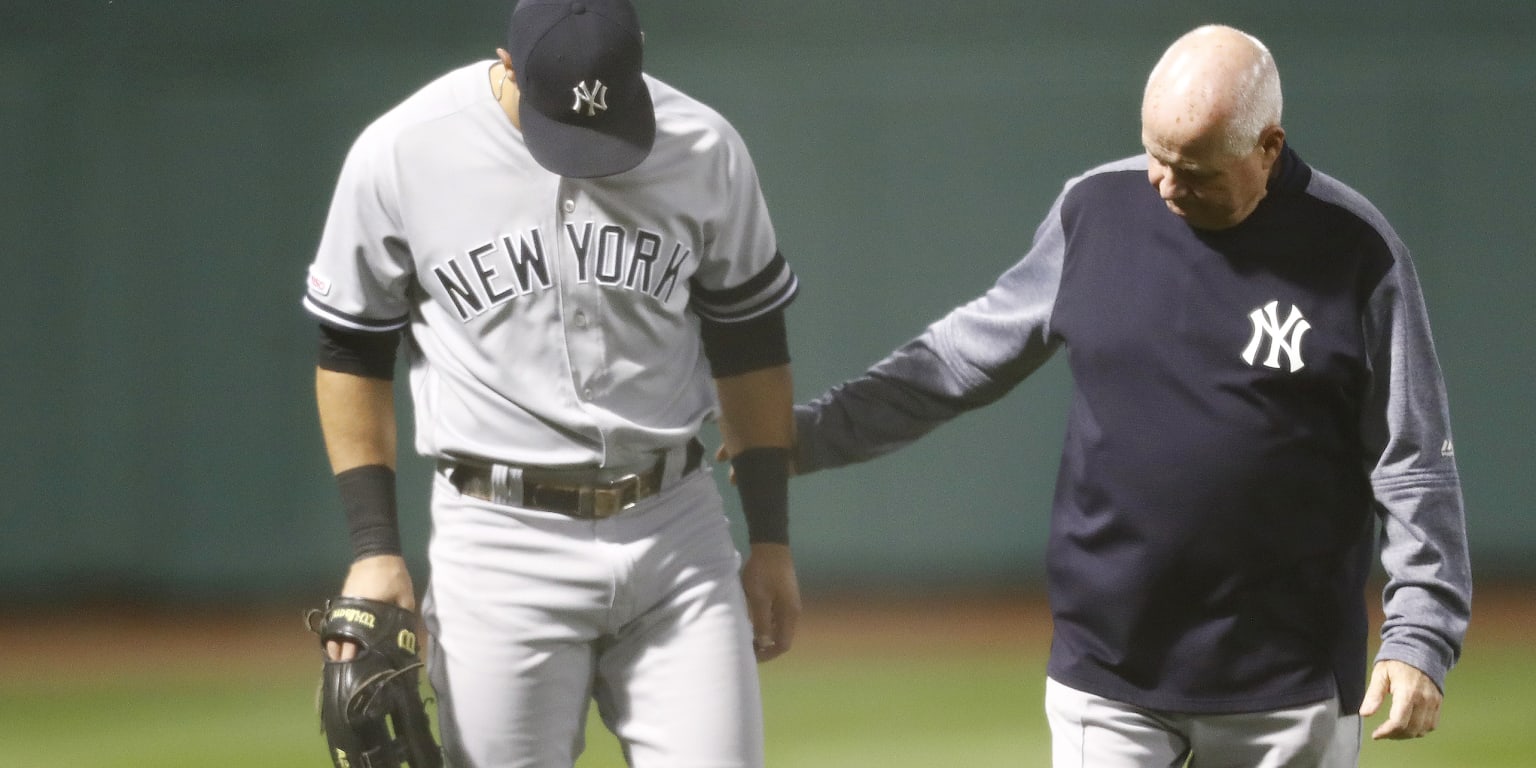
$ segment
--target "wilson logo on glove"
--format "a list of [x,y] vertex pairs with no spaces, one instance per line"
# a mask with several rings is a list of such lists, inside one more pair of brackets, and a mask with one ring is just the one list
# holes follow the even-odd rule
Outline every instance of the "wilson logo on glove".
[[[310,610],[305,622],[319,637],[324,660],[318,711],[334,768],[367,768],[373,766],[441,768],[443,761],[440,748],[434,738],[419,687],[421,662],[417,654],[416,614],[393,605],[361,598],[337,597],[329,600],[323,610]],[[358,649],[350,661],[331,660],[324,648],[331,641],[351,643]]]

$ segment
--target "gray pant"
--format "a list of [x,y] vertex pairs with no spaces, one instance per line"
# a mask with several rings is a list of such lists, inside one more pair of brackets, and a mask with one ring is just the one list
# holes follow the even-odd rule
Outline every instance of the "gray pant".
[[715,483],[709,472],[699,472],[631,509],[604,520],[576,520],[560,514],[499,505],[460,495],[440,474],[434,487],[431,580],[423,608],[431,636],[428,671],[437,696],[444,751],[453,768],[571,768],[583,748],[584,726],[591,700],[634,768],[762,768],[762,722],[751,628],[739,579],[739,558]]
[[1150,710],[1083,692],[1047,678],[1045,705],[1052,736],[1053,768],[1245,768],[1352,768],[1358,764],[1363,723],[1358,715],[1340,716],[1337,698],[1298,707],[1263,712],[1215,715],[1194,715]]

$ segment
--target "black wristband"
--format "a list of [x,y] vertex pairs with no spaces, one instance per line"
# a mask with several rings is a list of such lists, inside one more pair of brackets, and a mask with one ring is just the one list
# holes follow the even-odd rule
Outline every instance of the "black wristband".
[[754,447],[746,450],[731,459],[736,478],[736,484],[741,501],[750,543],[771,543],[788,544],[788,449],[780,447]]
[[401,554],[400,532],[398,528],[395,473],[391,468],[381,464],[356,467],[337,474],[336,479],[345,513],[355,560],[374,555]]

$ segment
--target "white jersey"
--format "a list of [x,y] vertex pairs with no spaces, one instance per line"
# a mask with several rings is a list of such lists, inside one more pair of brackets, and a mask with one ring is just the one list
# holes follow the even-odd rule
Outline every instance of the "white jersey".
[[714,110],[647,75],[655,106],[658,136],[647,160],[628,172],[605,178],[571,180],[539,167],[492,93],[487,61],[457,69],[429,84],[366,128],[347,155],[309,278],[304,306],[326,324],[364,331],[406,330],[418,452],[433,457],[472,457],[509,464],[619,466],[685,443],[714,412],[716,399],[698,331],[699,316],[725,322],[748,320],[786,305],[796,293],[796,278],[777,251],[775,236],[748,150],[732,126]]

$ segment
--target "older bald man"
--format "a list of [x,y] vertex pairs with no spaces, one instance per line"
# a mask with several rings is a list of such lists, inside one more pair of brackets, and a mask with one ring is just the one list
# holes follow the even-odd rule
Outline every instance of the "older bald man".
[[[1442,378],[1410,253],[1378,210],[1356,191],[1308,166],[1286,141],[1278,69],[1263,43],[1233,28],[1208,25],[1176,40],[1150,74],[1142,107],[1142,155],[1101,166],[1066,183],[1025,256],[985,294],[954,310],[864,374],[797,408],[799,473],[867,460],[907,444],[959,413],[994,402],[1064,346],[1075,386],[1051,518],[1047,565],[1054,630],[1045,700],[1056,766],[1354,766],[1359,760],[1363,719],[1392,703],[1374,738],[1420,737],[1436,726],[1444,677],[1459,655],[1470,612],[1471,587],[1462,502]],[[1379,539],[1386,583],[1380,647],[1368,682],[1365,586]]]

